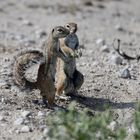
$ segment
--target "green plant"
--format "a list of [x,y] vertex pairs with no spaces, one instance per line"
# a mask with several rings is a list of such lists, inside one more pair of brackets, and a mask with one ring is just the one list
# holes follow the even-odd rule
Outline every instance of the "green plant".
[[67,139],[74,140],[124,140],[125,136],[125,131],[122,129],[120,129],[113,131],[108,127],[112,120],[112,118],[110,112],[108,111],[99,115],[93,116],[88,115],[87,111],[77,112],[75,109],[74,104],[71,104],[68,109],[68,111],[60,111],[56,113],[52,114],[50,114],[47,118],[47,125],[49,125],[49,131],[47,136],[52,140],[69,140]]

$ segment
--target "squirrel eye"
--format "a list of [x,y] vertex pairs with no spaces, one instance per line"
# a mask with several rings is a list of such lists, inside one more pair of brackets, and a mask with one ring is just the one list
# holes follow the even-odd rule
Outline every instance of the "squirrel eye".
[[56,31],[63,32],[63,30],[61,29],[59,29]]
[[65,26],[69,28],[71,26],[67,25]]

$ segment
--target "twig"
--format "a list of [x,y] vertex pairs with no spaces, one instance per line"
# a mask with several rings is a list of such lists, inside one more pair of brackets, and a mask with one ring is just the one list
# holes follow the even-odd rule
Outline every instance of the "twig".
[[114,43],[116,40],[115,38],[113,42],[113,49],[114,47],[115,51],[118,51],[116,52],[124,58],[124,59],[131,60],[138,60],[139,62],[140,56],[133,57],[128,55],[124,52],[123,53],[120,49],[120,45],[121,41],[120,39],[117,39],[118,44],[117,48],[115,48]]

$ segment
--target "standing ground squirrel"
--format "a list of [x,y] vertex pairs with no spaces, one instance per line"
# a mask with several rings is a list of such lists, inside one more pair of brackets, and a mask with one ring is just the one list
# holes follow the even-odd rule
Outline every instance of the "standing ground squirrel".
[[[30,86],[30,88],[36,88],[40,89],[43,100],[48,100],[48,106],[52,106],[54,101],[55,95],[55,87],[54,82],[55,76],[54,78],[55,73],[56,63],[57,57],[60,57],[62,60],[67,61],[68,58],[61,50],[59,42],[59,38],[61,38],[65,37],[69,34],[69,30],[61,26],[58,26],[54,28],[50,34],[48,39],[45,43],[45,54],[39,51],[29,51],[24,53],[16,59],[15,64],[14,62],[13,74],[15,83],[21,87]],[[41,63],[38,71],[37,80],[36,82],[31,82],[26,79],[24,73],[25,75],[25,72],[24,65],[33,60],[34,61],[41,59],[43,60],[45,57],[45,61]]]
[[[56,86],[56,95],[61,95],[64,90],[64,92],[65,94],[75,92],[81,87],[84,81],[84,77],[76,68],[76,61],[74,57],[71,57],[69,63],[67,63],[63,60],[61,58],[57,58],[56,78],[55,84]],[[62,50],[62,51],[67,52],[75,51],[78,50],[79,42],[77,35],[75,34],[77,30],[77,24],[75,23],[67,23],[64,27],[68,29],[70,32],[71,33],[64,38],[59,39],[60,41],[60,46]]]

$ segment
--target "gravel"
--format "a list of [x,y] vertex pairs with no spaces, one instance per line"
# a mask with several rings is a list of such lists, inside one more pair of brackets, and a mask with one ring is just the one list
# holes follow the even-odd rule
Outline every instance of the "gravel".
[[23,126],[20,131],[22,133],[27,133],[31,131],[31,128],[28,126]]
[[24,123],[24,119],[22,118],[18,118],[14,121],[14,125],[20,125]]
[[31,114],[31,112],[29,111],[25,111],[27,110],[21,112],[22,117],[25,117],[23,118],[30,116]]
[[[67,106],[73,101],[76,101],[75,109],[81,111],[86,108],[90,114],[97,114],[104,111],[104,106],[106,102],[114,113],[113,120],[119,123],[120,126],[124,124],[131,126],[133,116],[135,109],[135,103],[139,100],[140,86],[140,62],[135,60],[131,61],[127,61],[120,56],[116,52],[112,52],[113,48],[111,44],[115,38],[119,38],[121,41],[121,49],[126,53],[131,55],[131,50],[135,56],[140,53],[139,45],[140,39],[139,0],[132,1],[132,0],[106,0],[94,1],[92,6],[87,6],[83,5],[83,0],[65,2],[56,0],[52,1],[44,1],[32,0],[28,1],[9,0],[5,1],[0,1],[1,6],[0,11],[1,22],[0,23],[0,114],[1,118],[0,125],[1,126],[0,133],[0,140],[8,140],[8,138],[12,138],[12,140],[36,140],[40,135],[44,139],[43,130],[45,134],[49,126],[46,126],[46,121],[47,117],[46,113],[51,112],[60,111],[60,108],[67,110]],[[38,48],[38,49],[42,49],[42,41],[48,38],[48,34],[54,26],[63,25],[69,21],[78,23],[78,29],[77,34],[79,38],[79,42],[82,47],[82,56],[76,60],[78,70],[84,74],[84,83],[78,93],[69,100],[61,100],[57,99],[55,100],[54,109],[48,109],[44,106],[38,103],[34,104],[33,100],[41,101],[40,91],[36,90],[27,91],[23,90],[19,91],[13,87],[12,79],[10,87],[6,82],[13,77],[11,73],[14,55],[22,50]],[[60,14],[59,5],[63,5],[65,12]],[[32,81],[35,77],[29,74],[29,80]],[[32,74],[34,70],[39,70],[36,68],[31,68]],[[8,112],[10,115],[3,115],[3,112]],[[114,124],[110,124],[113,130],[114,128]],[[98,4],[105,8],[99,8]],[[121,78],[121,73],[125,78]],[[8,133],[11,129],[13,133]],[[132,132],[133,128],[128,130]],[[129,68],[134,65],[133,69]],[[129,72],[124,69],[128,68]],[[72,4],[74,8],[69,6]],[[5,12],[1,12],[2,8]],[[21,128],[23,132],[21,134]]]

